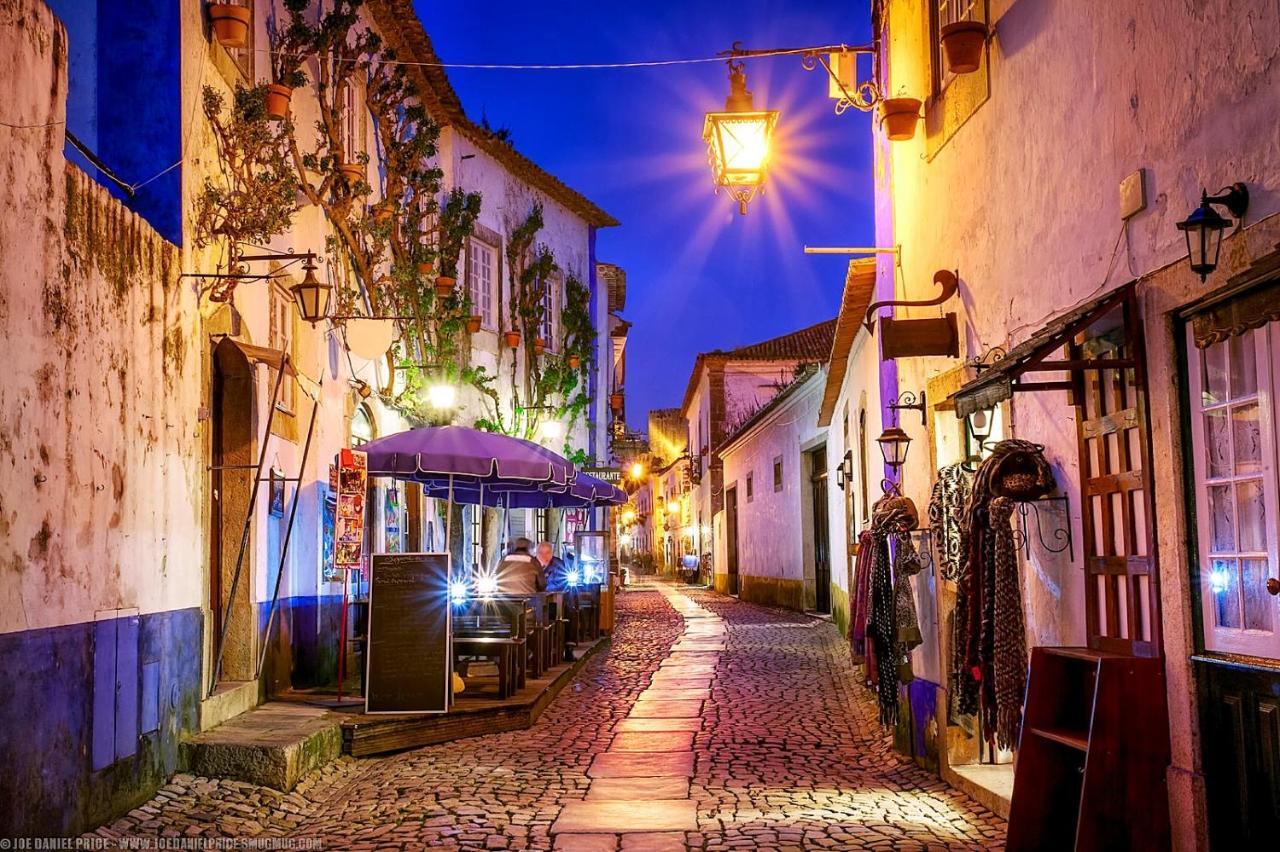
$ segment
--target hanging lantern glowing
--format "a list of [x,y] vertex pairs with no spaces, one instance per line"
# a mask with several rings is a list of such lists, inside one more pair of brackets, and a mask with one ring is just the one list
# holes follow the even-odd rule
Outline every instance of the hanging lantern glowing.
[[755,109],[751,92],[747,90],[743,62],[729,60],[730,93],[723,112],[707,113],[703,131],[713,172],[713,180],[717,188],[723,188],[738,202],[740,213],[745,215],[748,202],[763,189],[769,159],[772,135],[779,115],[778,111],[759,111]]
[[303,265],[304,279],[290,288],[300,315],[303,320],[313,325],[327,316],[332,288],[327,282],[321,282],[315,275],[316,265],[309,256]]

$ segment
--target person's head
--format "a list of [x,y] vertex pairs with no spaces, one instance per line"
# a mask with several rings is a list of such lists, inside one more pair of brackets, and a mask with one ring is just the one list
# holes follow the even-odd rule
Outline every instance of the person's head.
[[532,547],[532,543],[528,538],[520,537],[514,540],[512,547],[512,553],[529,554]]
[[540,563],[547,564],[553,559],[553,548],[549,542],[543,541],[538,544],[536,554]]

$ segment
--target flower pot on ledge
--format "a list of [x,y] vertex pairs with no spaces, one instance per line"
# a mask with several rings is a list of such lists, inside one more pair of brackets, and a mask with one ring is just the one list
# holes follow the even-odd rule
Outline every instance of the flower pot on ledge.
[[880,115],[887,138],[892,141],[905,141],[913,138],[921,106],[921,100],[909,97],[884,99],[880,105]]
[[364,165],[359,163],[343,163],[339,165],[339,170],[349,183],[353,184],[365,178],[366,173]]
[[567,362],[570,369],[575,370],[579,369],[581,365],[581,357],[577,354],[570,354],[567,359]]
[[519,331],[506,331],[504,334],[504,339],[507,346],[512,349],[516,349],[520,343],[521,335]]
[[972,73],[980,67],[982,54],[988,33],[987,25],[981,21],[960,21],[944,25],[939,36],[947,62],[948,69],[953,73],[958,74]]
[[276,120],[282,120],[288,117],[292,91],[291,87],[273,83],[266,86],[265,107],[269,117]]
[[252,15],[251,8],[225,3],[210,3],[208,10],[214,36],[218,43],[227,48],[243,48],[247,46]]
[[482,321],[482,317],[478,315],[472,315],[468,317],[467,324],[467,331],[471,334],[477,334],[481,329]]
[[542,355],[545,351],[545,342],[544,338],[539,337],[534,340],[534,351],[536,355]]
[[429,276],[434,273],[434,264],[430,261],[426,261],[417,263],[417,269],[419,274],[425,276]]
[[435,285],[435,292],[437,297],[441,298],[445,298],[453,293],[456,283],[456,278],[442,275],[436,278]]

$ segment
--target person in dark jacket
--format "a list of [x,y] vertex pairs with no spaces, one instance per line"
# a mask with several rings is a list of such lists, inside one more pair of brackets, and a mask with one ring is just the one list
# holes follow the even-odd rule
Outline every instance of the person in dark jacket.
[[[565,608],[576,607],[576,590],[569,582],[569,568],[563,560],[556,556],[550,542],[543,541],[537,546],[536,559],[546,579],[547,587],[550,591],[563,592],[563,600]],[[575,659],[573,650],[576,637],[571,635],[570,630],[566,628],[565,637],[564,659],[571,662]],[[566,618],[568,613],[560,613],[560,617]],[[567,627],[571,627],[574,621],[570,620]]]
[[497,568],[498,587],[501,594],[518,596],[539,594],[547,589],[546,577],[540,564],[530,553],[532,544],[527,538],[516,538],[510,553],[502,559]]

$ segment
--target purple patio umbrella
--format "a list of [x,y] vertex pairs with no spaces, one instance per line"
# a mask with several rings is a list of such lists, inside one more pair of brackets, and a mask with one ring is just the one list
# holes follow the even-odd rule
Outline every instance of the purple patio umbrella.
[[433,489],[448,485],[452,478],[455,487],[500,485],[565,488],[573,483],[576,471],[573,464],[558,454],[530,441],[458,426],[417,428],[378,439],[359,448],[368,454],[368,473],[421,482]]

